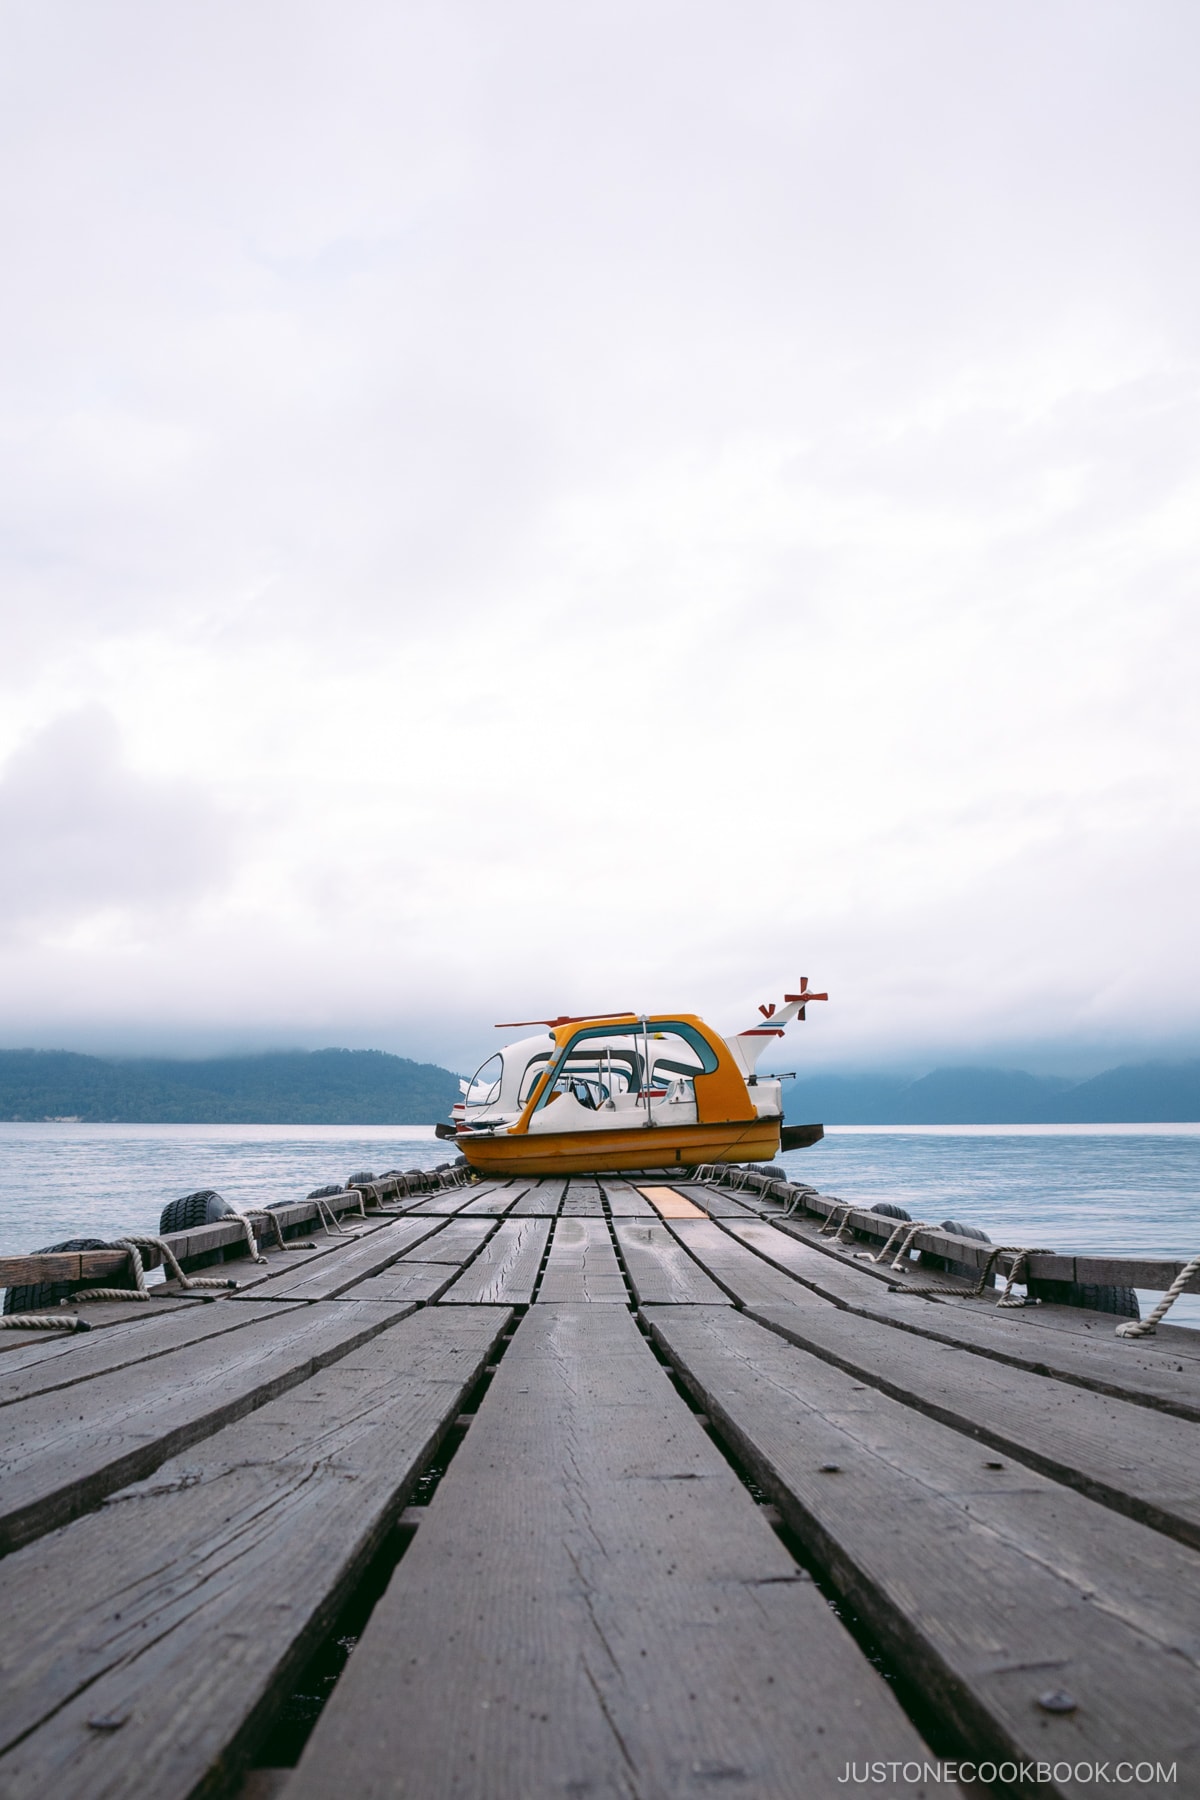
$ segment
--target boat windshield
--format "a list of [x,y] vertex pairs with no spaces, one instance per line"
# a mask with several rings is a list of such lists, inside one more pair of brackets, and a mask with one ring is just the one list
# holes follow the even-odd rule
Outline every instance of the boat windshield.
[[587,1029],[575,1034],[555,1063],[553,1077],[538,1102],[538,1111],[561,1093],[570,1092],[579,1104],[594,1110],[611,1103],[617,1105],[666,1099],[689,1100],[694,1098],[693,1077],[717,1069],[717,1057],[701,1035],[684,1022],[663,1021]]
[[460,1083],[464,1096],[465,1107],[469,1109],[490,1106],[498,1099],[503,1071],[502,1053],[496,1052],[478,1070],[469,1083]]

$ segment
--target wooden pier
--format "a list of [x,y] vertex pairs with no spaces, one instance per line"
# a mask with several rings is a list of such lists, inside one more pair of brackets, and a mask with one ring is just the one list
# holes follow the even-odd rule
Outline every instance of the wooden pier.
[[[185,1800],[193,1795],[295,1800],[803,1800],[848,1792],[1095,1794],[1200,1795],[1200,1334],[1163,1324],[1152,1337],[1118,1339],[1112,1316],[1055,1304],[999,1310],[997,1288],[929,1270],[927,1258],[983,1270],[988,1247],[928,1229],[913,1239],[926,1261],[873,1261],[895,1221],[836,1209],[833,1200],[751,1176],[684,1181],[653,1174],[502,1182],[397,1177],[275,1212],[277,1228],[226,1221],[170,1240],[184,1268],[231,1277],[234,1290],[151,1288],[151,1299],[92,1303],[88,1335],[0,1331],[0,1795],[5,1800]],[[1133,1265],[1037,1253],[1024,1267],[1031,1280],[1138,1280]],[[112,1281],[128,1254],[107,1249],[42,1260],[40,1277]]]

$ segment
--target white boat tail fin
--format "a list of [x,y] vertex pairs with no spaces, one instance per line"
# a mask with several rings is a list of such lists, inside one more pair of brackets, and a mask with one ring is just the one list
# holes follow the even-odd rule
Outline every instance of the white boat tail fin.
[[805,1020],[807,1004],[811,1001],[827,1001],[828,993],[809,990],[808,977],[801,977],[798,993],[784,994],[782,1003],[768,1003],[759,1006],[760,1019],[743,1031],[729,1038],[727,1042],[744,1075],[749,1077],[754,1074],[759,1057],[771,1041],[784,1035],[784,1027],[797,1018]]

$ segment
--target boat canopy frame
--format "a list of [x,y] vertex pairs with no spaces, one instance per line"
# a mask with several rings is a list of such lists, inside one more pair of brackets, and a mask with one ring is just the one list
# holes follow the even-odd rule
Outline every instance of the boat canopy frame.
[[[638,1039],[673,1034],[682,1039],[697,1056],[699,1067],[663,1062],[672,1072],[693,1077],[717,1072],[721,1059],[718,1051],[696,1024],[683,1019],[653,1016],[644,1018],[613,1020],[587,1025],[572,1033],[543,1072],[540,1088],[535,1089],[528,1110],[529,1117],[548,1104],[558,1082],[582,1044],[591,1039],[632,1038],[635,1044]],[[639,1089],[650,1081],[651,1069],[643,1066],[645,1060],[635,1046],[630,1055]]]

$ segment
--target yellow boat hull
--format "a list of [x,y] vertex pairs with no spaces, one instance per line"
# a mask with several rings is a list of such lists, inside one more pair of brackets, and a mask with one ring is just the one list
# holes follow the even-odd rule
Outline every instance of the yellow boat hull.
[[464,1135],[455,1143],[473,1169],[492,1178],[513,1175],[550,1176],[725,1162],[770,1161],[780,1152],[780,1119],[759,1119],[582,1132]]

